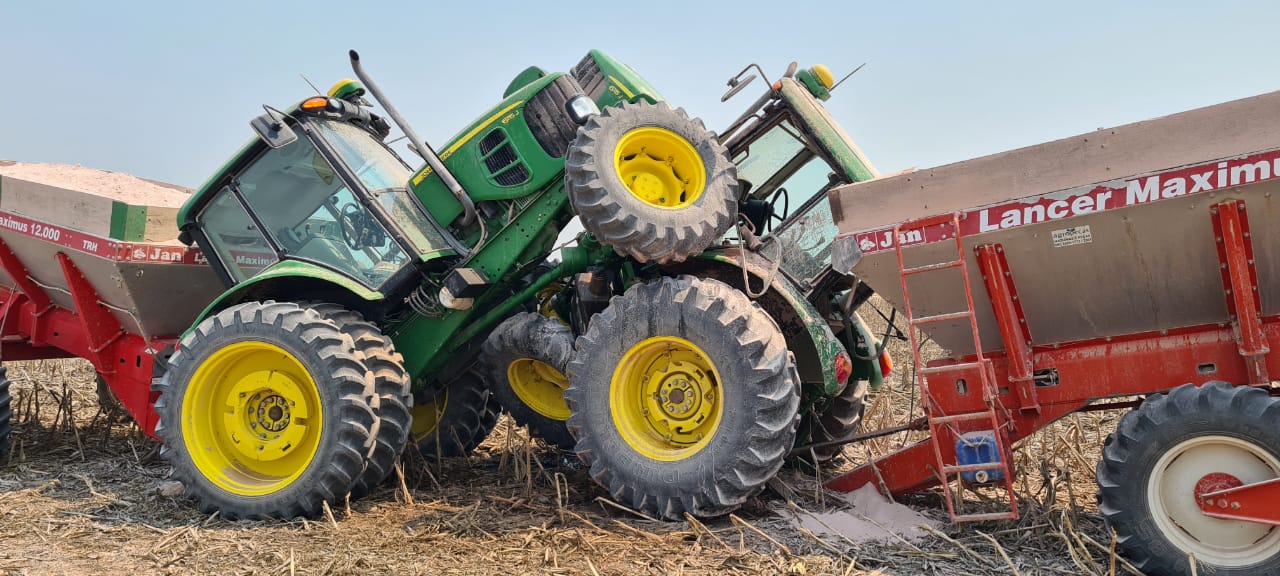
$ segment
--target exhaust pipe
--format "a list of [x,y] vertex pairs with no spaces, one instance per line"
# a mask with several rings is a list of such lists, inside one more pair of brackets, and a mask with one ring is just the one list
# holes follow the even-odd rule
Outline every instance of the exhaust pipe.
[[432,148],[422,139],[415,132],[384,95],[377,85],[367,74],[362,67],[358,53],[354,50],[349,50],[349,56],[353,70],[357,77],[397,126],[408,138],[411,145],[424,158],[431,169],[438,175],[447,188],[464,207],[463,226],[476,222],[477,216],[474,203]]

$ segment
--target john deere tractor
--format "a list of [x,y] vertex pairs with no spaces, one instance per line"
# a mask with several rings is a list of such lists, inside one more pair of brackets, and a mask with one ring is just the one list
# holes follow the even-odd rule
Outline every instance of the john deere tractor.
[[[717,138],[729,155],[738,185],[739,220],[735,231],[701,252],[680,262],[643,261],[643,257],[594,263],[585,271],[540,290],[539,311],[519,313],[503,322],[487,337],[480,364],[504,409],[547,442],[574,451],[590,466],[590,473],[616,500],[647,513],[679,520],[684,512],[709,516],[730,511],[769,479],[789,454],[810,465],[822,465],[838,455],[841,441],[857,432],[868,387],[878,386],[892,365],[881,340],[872,335],[855,311],[872,294],[868,287],[831,269],[831,245],[836,232],[826,193],[832,186],[875,178],[875,170],[822,106],[835,83],[823,65],[797,71],[793,64]],[[725,101],[742,91],[761,70],[753,64],[732,79]]]
[[[281,111],[270,107],[250,124],[257,135],[196,193],[178,214],[185,242],[198,244],[227,287],[182,338],[156,391],[163,453],[200,508],[230,517],[308,516],[347,496],[357,498],[377,487],[410,441],[428,456],[464,455],[492,429],[499,400],[514,416],[560,409],[542,433],[574,448],[618,498],[662,515],[715,514],[732,509],[768,479],[794,444],[802,391],[812,406],[842,395],[853,371],[876,362],[852,361],[800,284],[764,268],[752,232],[770,225],[760,211],[780,183],[753,182],[747,191],[724,143],[679,109],[673,109],[630,68],[594,50],[569,75],[530,67],[515,78],[500,101],[437,151],[422,141],[350,53],[358,81],[348,81]],[[394,122],[425,164],[414,170],[385,144]],[[576,214],[586,231],[547,268],[556,237]],[[765,294],[754,302],[732,282],[745,272]],[[714,247],[745,217],[733,247]],[[876,345],[865,334],[860,341],[861,357],[872,358]],[[771,95],[805,89],[786,77]],[[735,130],[744,144],[755,134],[745,121]],[[503,365],[479,361],[482,348]],[[841,167],[835,181],[857,178]],[[533,347],[529,334],[548,334]]]

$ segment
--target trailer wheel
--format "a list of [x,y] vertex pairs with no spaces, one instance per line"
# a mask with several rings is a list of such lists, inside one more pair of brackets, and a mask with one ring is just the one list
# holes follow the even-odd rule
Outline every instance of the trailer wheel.
[[351,337],[360,358],[374,378],[374,392],[379,397],[374,411],[379,420],[374,449],[363,472],[351,490],[351,499],[358,499],[370,493],[387,477],[406,446],[410,431],[413,400],[410,379],[404,367],[403,357],[397,352],[393,343],[377,326],[367,320],[359,313],[335,304],[322,303],[309,306],[328,320],[335,323],[343,333]]
[[565,394],[572,412],[567,424],[577,438],[576,453],[590,468],[590,473],[615,499],[638,510],[669,519],[680,519],[685,512],[704,517],[727,513],[738,507],[778,471],[793,444],[798,420],[798,375],[781,331],[769,315],[740,292],[719,281],[683,276],[633,286],[594,319],[587,333],[577,340],[578,349],[568,367],[571,386]]
[[569,385],[564,373],[573,351],[574,337],[570,329],[554,319],[534,313],[521,313],[505,320],[486,339],[479,364],[487,373],[492,392],[503,409],[510,414],[517,424],[527,426],[531,434],[563,449],[572,449],[575,442],[565,423],[571,413],[564,399],[564,391]]
[[500,408],[480,375],[473,370],[469,370],[448,384],[446,389],[440,391],[429,401],[416,403],[412,408],[411,438],[422,456],[429,460],[467,456],[492,432],[496,425]]
[[[854,434],[859,428],[865,408],[864,400],[868,387],[868,381],[858,380],[848,384],[842,392],[802,416],[797,440],[806,444],[812,444],[844,439]],[[825,464],[832,461],[840,455],[844,446],[835,446],[816,447],[803,451],[798,455],[799,459],[810,464]]]
[[1200,574],[1235,575],[1280,573],[1280,528],[1256,523],[1218,519],[1203,515],[1196,501],[1197,491],[1209,486],[1227,487],[1238,481],[1247,484],[1280,477],[1280,431],[1274,425],[1280,418],[1280,399],[1270,397],[1266,390],[1211,381],[1203,386],[1185,385],[1165,394],[1149,397],[1139,408],[1126,414],[1108,440],[1097,468],[1100,512],[1117,534],[1119,546],[1136,567],[1151,574],[1193,574],[1188,556],[1194,555]]
[[585,229],[621,255],[630,256],[639,261],[678,262],[699,253],[719,239],[737,219],[738,186],[735,165],[728,159],[726,149],[700,120],[690,119],[682,109],[672,109],[665,103],[638,102],[607,107],[581,127],[566,157],[566,192]]
[[350,336],[314,310],[293,303],[265,301],[237,304],[203,320],[182,340],[157,388],[160,393],[155,408],[160,420],[155,431],[163,442],[161,454],[173,466],[173,475],[206,513],[218,510],[224,518],[288,518],[319,515],[324,502],[335,503],[349,492],[360,476],[373,449],[379,422],[368,402],[373,395],[373,383]]
[[0,465],[7,459],[10,444],[12,411],[12,399],[10,389],[11,384],[6,374],[7,370],[4,366],[0,366]]

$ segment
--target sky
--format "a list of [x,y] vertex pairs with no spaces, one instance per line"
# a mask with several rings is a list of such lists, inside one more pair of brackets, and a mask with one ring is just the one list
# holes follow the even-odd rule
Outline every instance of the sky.
[[240,2],[0,0],[0,50],[5,86],[0,92],[0,159],[75,164],[124,172],[192,187],[200,185],[252,135],[248,123],[267,103],[281,108],[312,94],[301,74],[323,89],[351,73],[345,52],[357,48],[366,67],[421,135],[438,146],[497,101],[510,79],[529,64],[566,72],[592,47],[630,63],[671,101],[720,130],[758,94],[759,84],[724,105],[719,100],[728,78],[753,61],[775,77],[793,60],[805,66],[823,62],[839,77],[864,62],[867,66],[836,90],[827,108],[883,173],[935,166],[1112,126],[1280,89],[1280,41],[1274,31],[1280,12],[1277,2],[806,2],[540,2]]

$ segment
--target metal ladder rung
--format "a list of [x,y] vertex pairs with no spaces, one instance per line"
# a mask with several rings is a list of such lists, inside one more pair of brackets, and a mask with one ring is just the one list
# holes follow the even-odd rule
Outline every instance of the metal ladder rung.
[[930,422],[935,424],[986,419],[990,419],[992,415],[988,412],[974,412],[964,414],[944,416],[930,418]]
[[953,260],[955,261],[950,261],[910,268],[902,269],[902,274],[906,276],[927,272],[952,268],[959,267],[964,263],[960,260]]
[[966,370],[983,366],[978,362],[966,362],[961,363],[932,367],[921,368],[919,372],[925,376],[942,373]]
[[958,522],[998,520],[1017,519],[1017,513],[1013,511],[1002,512],[975,514],[956,515],[952,516],[952,522]]
[[967,472],[971,472],[991,470],[1003,470],[1006,468],[1005,463],[1001,461],[995,462],[960,465],[943,466],[943,473],[947,475]]
[[969,318],[973,316],[973,312],[969,311],[956,312],[936,315],[919,318],[914,318],[909,322],[913,326],[917,326],[922,324]]

